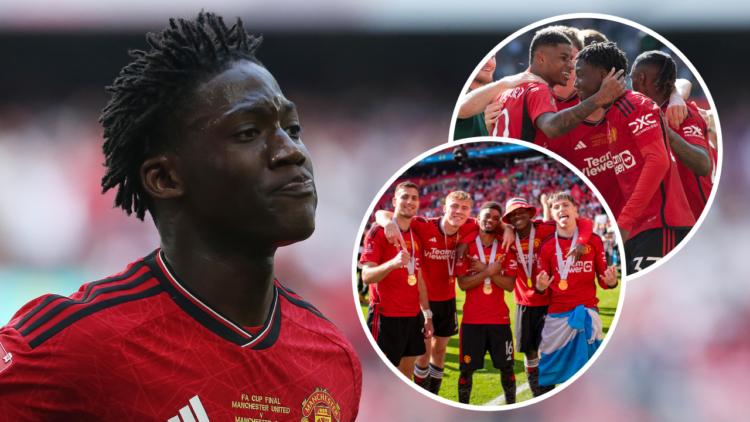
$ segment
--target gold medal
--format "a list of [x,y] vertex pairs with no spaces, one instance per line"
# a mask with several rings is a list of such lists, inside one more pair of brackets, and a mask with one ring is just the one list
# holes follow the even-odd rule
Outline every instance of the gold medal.
[[559,287],[561,290],[565,290],[568,288],[568,284],[566,279],[562,279],[561,281],[560,279]]
[[527,283],[529,288],[533,288],[532,282],[530,277],[527,277]]
[[415,274],[409,274],[407,278],[407,281],[410,286],[413,286],[417,284],[417,278]]
[[491,284],[485,284],[483,288],[483,292],[488,295],[492,293],[492,288]]

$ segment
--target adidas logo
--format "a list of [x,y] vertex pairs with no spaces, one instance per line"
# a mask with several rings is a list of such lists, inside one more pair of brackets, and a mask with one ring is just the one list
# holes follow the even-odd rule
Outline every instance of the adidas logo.
[[429,242],[435,242],[435,243],[437,242],[437,238],[435,237],[432,238],[431,239],[430,237]]
[[581,141],[580,140],[574,149],[575,150],[580,150],[588,147]]
[[190,399],[189,400],[189,405],[184,407],[179,410],[179,415],[171,418],[166,422],[210,422],[206,412],[203,407],[198,395],[197,395]]

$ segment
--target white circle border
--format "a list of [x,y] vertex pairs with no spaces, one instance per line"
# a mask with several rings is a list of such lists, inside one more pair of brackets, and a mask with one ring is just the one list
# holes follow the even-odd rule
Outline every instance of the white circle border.
[[[458,113],[460,99],[464,96],[473,80],[484,64],[502,48],[519,36],[535,28],[562,20],[577,19],[599,19],[613,21],[636,28],[656,38],[678,55],[688,67],[701,86],[714,113],[717,137],[717,162],[716,175],[711,194],[708,199],[703,213],[685,238],[671,251],[664,257],[647,268],[634,274],[626,274],[623,266],[623,281],[630,281],[641,277],[652,272],[675,255],[690,241],[704,221],[713,204],[721,178],[723,166],[723,157],[724,149],[720,121],[715,103],[706,84],[689,59],[664,37],[652,30],[638,23],[619,17],[611,15],[594,13],[575,13],[555,16],[532,23],[510,35],[489,52],[477,66],[465,84],[454,109],[449,130],[449,144],[458,144],[453,139]],[[593,183],[586,177],[582,177],[588,186],[593,187]],[[621,251],[624,259],[624,247]]]
[[[527,147],[555,159],[560,162],[584,181],[589,189],[593,190],[609,218],[614,221],[613,215],[607,204],[603,201],[600,192],[583,175],[579,170],[556,154],[539,146],[526,142],[508,138],[492,137],[480,137],[463,139],[459,141],[451,141],[433,148],[421,154],[407,163],[389,179],[379,191],[369,206],[360,226],[353,251],[352,266],[352,282],[353,298],[359,319],[363,329],[375,352],[385,365],[398,377],[414,389],[429,398],[451,406],[467,410],[491,412],[518,409],[544,400],[557,394],[569,386],[589,369],[602,353],[613,334],[622,312],[625,295],[625,267],[621,264],[623,276],[620,283],[620,292],[617,307],[609,330],[601,345],[587,363],[568,380],[542,396],[533,398],[520,403],[500,406],[482,406],[462,404],[433,394],[420,387],[410,380],[405,379],[399,370],[392,365],[381,351],[369,330],[365,319],[362,315],[359,299],[356,273],[357,269],[360,241],[364,235],[364,231],[372,211],[380,199],[401,175],[425,158],[445,149],[468,143],[480,142],[512,144]],[[624,248],[622,240],[618,236],[617,243],[623,256]]]

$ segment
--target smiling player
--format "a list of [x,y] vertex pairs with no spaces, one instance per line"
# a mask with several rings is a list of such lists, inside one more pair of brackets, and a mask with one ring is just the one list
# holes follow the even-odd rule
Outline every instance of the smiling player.
[[[450,337],[458,333],[458,326],[456,308],[456,254],[455,250],[458,242],[466,233],[477,228],[476,220],[470,218],[473,201],[470,195],[463,191],[453,191],[445,197],[444,216],[430,218],[416,217],[412,219],[411,227],[423,245],[422,260],[422,272],[427,289],[431,312],[425,317],[433,319],[434,332],[432,339],[426,341],[426,354],[417,358],[414,369],[414,382],[437,395],[442,382],[446,350]],[[391,232],[397,229],[392,221],[392,213],[380,209],[376,214],[376,222]]]
[[542,242],[537,260],[538,273],[535,283],[535,294],[550,297],[549,312],[545,319],[540,346],[539,381],[540,386],[552,386],[566,381],[585,365],[601,344],[603,337],[601,320],[598,313],[596,291],[596,282],[604,289],[614,289],[618,283],[615,267],[607,268],[603,244],[598,235],[592,235],[585,247],[585,253],[582,259],[574,265],[572,257],[562,260],[579,232],[576,219],[577,211],[574,198],[569,193],[559,192],[549,196],[548,202],[552,216],[556,223],[556,231]]
[[494,367],[501,371],[501,383],[505,396],[506,404],[516,403],[516,389],[513,362],[513,337],[510,327],[509,311],[504,298],[504,291],[513,291],[515,283],[515,271],[512,277],[501,274],[506,261],[495,233],[501,224],[502,208],[497,202],[487,202],[482,205],[479,212],[480,233],[475,242],[469,243],[469,256],[457,263],[458,284],[460,289],[466,292],[466,298],[463,308],[463,317],[460,330],[459,356],[460,362],[460,374],[458,384],[459,402],[468,404],[471,396],[474,371],[484,368],[485,353],[489,351]]
[[555,93],[551,88],[557,85],[567,85],[574,69],[572,44],[567,36],[555,28],[546,28],[537,32],[531,43],[530,50],[530,64],[531,72],[545,80],[548,85],[533,83],[521,85],[512,90],[506,91],[497,101],[505,103],[503,114],[498,119],[492,131],[492,136],[501,136],[524,140],[547,148],[550,139],[555,139],[569,132],[596,110],[620,97],[625,91],[624,70],[608,74],[605,82],[600,85],[600,90],[594,95],[577,105],[558,112]]
[[[615,171],[625,202],[616,222],[625,245],[625,255],[628,274],[643,270],[669,253],[687,234],[695,221],[684,193],[677,169],[670,157],[671,149],[667,142],[666,126],[660,115],[659,108],[648,97],[628,90],[623,97],[607,106],[606,117],[608,132],[608,140]],[[610,68],[621,70],[627,69],[627,59],[613,42],[591,44],[579,53],[576,65],[576,85],[582,100],[588,99],[598,91],[606,79]]]
[[165,421],[172,422],[265,419],[304,420],[331,415],[342,422],[356,420],[362,380],[360,363],[349,342],[317,309],[274,279],[274,256],[277,249],[306,239],[314,233],[317,196],[310,157],[300,138],[300,123],[296,107],[283,95],[275,79],[254,56],[260,40],[247,34],[240,19],[230,28],[215,14],[201,12],[195,20],[171,19],[169,28],[147,35],[151,50],[130,52],[136,60],[125,67],[108,91],[114,95],[102,113],[106,173],[101,183],[104,191],[117,188],[116,206],[143,219],[148,210],[162,239],[160,248],[129,265],[123,272],[85,285],[70,297],[45,295],[24,306],[0,332],[0,349],[8,352],[0,368],[0,416],[7,421]]

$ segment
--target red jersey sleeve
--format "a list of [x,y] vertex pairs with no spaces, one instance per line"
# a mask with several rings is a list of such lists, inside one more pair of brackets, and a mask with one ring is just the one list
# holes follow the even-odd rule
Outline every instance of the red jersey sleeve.
[[707,132],[707,126],[705,121],[696,109],[688,108],[689,115],[683,122],[677,132],[686,142],[706,148],[708,147],[708,142],[706,138]]
[[597,281],[603,289],[610,289],[610,287],[604,282],[600,276],[604,276],[604,274],[607,268],[607,264],[606,257],[604,249],[603,244],[599,236],[592,236],[590,243],[593,247],[595,255],[594,260],[596,276]]
[[461,260],[457,260],[454,272],[455,275],[462,275],[470,273],[471,263],[469,257],[477,254],[476,246],[477,245],[473,242],[468,245],[469,249],[467,257]]
[[628,131],[639,148],[643,148],[647,145],[655,141],[664,141],[661,125],[661,117],[659,113],[659,109],[652,103],[638,105],[634,108],[626,97],[621,97],[624,102],[616,102],[613,106],[631,108],[632,107],[633,112],[627,113],[623,111],[628,116],[619,118],[622,129]]
[[541,114],[549,112],[556,113],[557,111],[557,107],[556,98],[552,90],[546,85],[539,84],[529,90],[526,96],[526,105],[529,116],[536,127],[536,120]]
[[583,218],[579,219],[577,217],[576,222],[578,229],[579,235],[575,242],[585,246],[589,241],[593,232],[593,221],[587,218]]
[[513,253],[508,253],[503,255],[503,275],[511,277],[517,277],[517,261]]
[[641,148],[641,152],[645,160],[642,171],[640,175],[634,190],[630,198],[619,215],[618,226],[627,231],[631,231],[636,218],[642,214],[656,192],[670,166],[669,160],[664,143],[660,141],[650,143]]
[[381,263],[380,261],[383,254],[383,248],[377,233],[385,229],[377,225],[376,224],[367,234],[364,241],[364,249],[359,262],[363,264],[366,262],[373,262],[377,264]]

